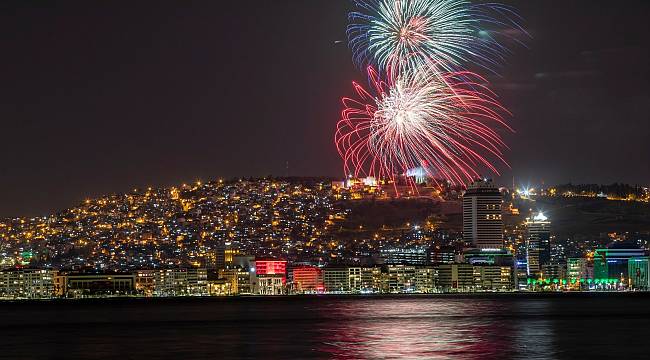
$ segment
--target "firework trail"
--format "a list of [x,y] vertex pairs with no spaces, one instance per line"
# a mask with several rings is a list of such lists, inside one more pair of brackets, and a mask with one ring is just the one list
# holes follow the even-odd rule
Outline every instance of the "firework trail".
[[476,167],[485,167],[498,174],[490,159],[505,163],[502,154],[505,144],[492,126],[496,125],[508,129],[501,114],[508,113],[495,99],[493,94],[484,86],[484,78],[467,71],[441,73],[433,64],[414,69],[403,71],[393,80],[382,81],[378,72],[372,67],[368,67],[368,75],[373,88],[370,92],[353,82],[356,98],[342,98],[344,109],[335,134],[336,146],[343,160],[345,173],[357,176],[373,176],[394,181],[396,176],[406,173],[410,169],[422,166],[429,176],[462,185],[479,177]]
[[415,68],[431,61],[436,62],[443,71],[452,72],[465,68],[464,64],[474,63],[493,72],[503,60],[509,49],[498,40],[509,35],[504,29],[516,29],[526,33],[518,24],[519,18],[513,10],[505,5],[491,3],[474,4],[467,0],[355,0],[357,10],[349,14],[350,24],[347,31],[355,62],[361,68],[374,64],[382,73],[388,69]]

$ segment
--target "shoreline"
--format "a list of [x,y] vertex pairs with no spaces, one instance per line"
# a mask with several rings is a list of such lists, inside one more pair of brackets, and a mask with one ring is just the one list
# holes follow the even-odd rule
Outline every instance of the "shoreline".
[[611,298],[615,297],[640,298],[650,298],[650,292],[643,291],[629,292],[526,292],[460,293],[412,294],[307,294],[285,295],[247,295],[225,296],[189,296],[167,297],[122,296],[104,297],[72,298],[30,299],[0,299],[0,304],[6,305],[13,304],[82,304],[105,303],[142,303],[193,302],[216,302],[269,300],[284,301],[320,300],[327,301],[332,299],[341,300],[370,300],[403,299],[482,299],[495,300],[571,298]]

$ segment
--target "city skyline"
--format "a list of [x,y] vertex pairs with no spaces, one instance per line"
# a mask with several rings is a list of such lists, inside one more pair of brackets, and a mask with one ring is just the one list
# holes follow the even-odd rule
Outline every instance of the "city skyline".
[[[330,2],[266,4],[238,4],[194,6],[177,13],[174,7],[163,3],[153,10],[145,4],[136,4],[128,15],[115,7],[74,6],[65,3],[45,6],[37,3],[11,2],[2,7],[4,33],[20,34],[7,42],[9,49],[1,64],[11,70],[3,91],[4,142],[5,170],[0,180],[4,200],[0,208],[0,216],[44,215],[101,194],[127,192],[134,187],[165,186],[194,181],[238,176],[301,175],[344,176],[330,135],[340,111],[338,96],[350,92],[350,80],[365,81],[353,65],[344,32],[349,2]],[[489,77],[502,101],[513,113],[510,123],[517,133],[504,135],[510,148],[505,154],[512,170],[500,165],[502,176],[495,179],[498,184],[510,184],[514,175],[517,184],[600,183],[622,182],[646,185],[649,177],[647,132],[647,77],[648,42],[642,19],[649,5],[639,1],[621,7],[605,2],[555,2],[553,6],[511,1],[524,19],[523,26],[532,35],[525,48],[516,48],[498,74]],[[227,37],[228,30],[253,21],[260,24]],[[620,76],[620,68],[636,69],[632,76]],[[280,26],[277,20],[297,13]]]

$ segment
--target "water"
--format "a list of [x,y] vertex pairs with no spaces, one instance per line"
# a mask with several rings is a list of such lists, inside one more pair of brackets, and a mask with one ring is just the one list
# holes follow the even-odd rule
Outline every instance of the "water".
[[395,358],[440,359],[454,358],[481,359],[612,358],[647,358],[650,348],[647,336],[650,326],[650,294],[560,294],[555,296],[520,295],[459,297],[455,296],[417,297],[322,297],[167,299],[128,299],[15,303],[0,303],[0,359],[147,359],[162,358],[185,359],[221,359],[228,358],[263,359],[290,358],[391,359]]

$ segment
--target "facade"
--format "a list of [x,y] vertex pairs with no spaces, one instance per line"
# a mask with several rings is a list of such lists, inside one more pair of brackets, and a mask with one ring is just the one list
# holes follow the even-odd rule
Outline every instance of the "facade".
[[639,257],[635,258],[629,259],[628,264],[629,288],[635,290],[646,291],[650,290],[650,262],[648,257]]
[[454,292],[473,291],[475,286],[474,271],[474,267],[470,264],[444,264],[439,266],[438,267],[438,284],[441,290],[447,292]]
[[282,274],[268,274],[260,275],[258,274],[255,281],[254,286],[254,293],[258,295],[281,295],[285,294],[285,288],[284,284],[285,278]]
[[395,264],[414,265],[426,265],[428,261],[426,248],[422,247],[413,247],[409,248],[386,248],[379,251],[384,264],[395,265]]
[[252,294],[251,283],[251,279],[250,272],[242,268],[236,267],[238,268],[226,269],[219,269],[219,278],[224,279],[228,285],[227,288],[227,295],[239,295]]
[[281,275],[282,281],[284,285],[286,282],[286,276],[287,260],[255,260],[253,263],[253,268],[251,269],[251,273],[257,276],[266,275]]
[[473,247],[484,249],[500,249],[504,247],[503,240],[502,197],[498,188],[496,188],[490,180],[479,180],[469,185],[463,196],[463,236],[466,242],[471,242]]
[[53,297],[55,293],[54,288],[54,280],[55,272],[51,270],[37,269],[7,269],[0,271],[0,297],[8,298],[27,299],[34,299],[49,298]]
[[432,293],[436,292],[437,272],[433,267],[402,265],[391,265],[387,267],[387,292],[392,293]]
[[324,287],[326,292],[333,293],[339,293],[350,292],[349,268],[324,268],[323,273]]
[[136,274],[126,273],[113,273],[115,274],[105,273],[98,274],[92,273],[71,273],[65,275],[65,287],[64,294],[69,297],[104,296],[116,296],[134,294],[136,287]]
[[502,291],[508,291],[512,290],[514,285],[513,270],[511,266],[487,265],[480,266],[474,266],[473,270],[475,286],[477,290]]
[[207,270],[204,268],[177,268],[173,269],[139,270],[134,273],[135,287],[138,293],[147,296],[186,296],[190,295],[199,296],[203,296],[208,294],[207,281]]
[[611,279],[617,279],[625,282],[628,277],[628,261],[633,258],[641,258],[646,256],[646,251],[635,244],[622,242],[624,243],[615,243],[609,244],[605,249],[597,249],[594,254],[594,280]]
[[320,268],[313,266],[305,266],[294,267],[292,270],[292,279],[293,291],[296,293],[319,293],[324,291],[323,273]]
[[541,212],[531,218],[527,218],[525,223],[526,227],[525,240],[526,238],[526,258],[528,266],[528,270],[527,272],[529,277],[539,277],[543,265],[549,264],[551,259],[550,230],[551,223],[545,215]]

